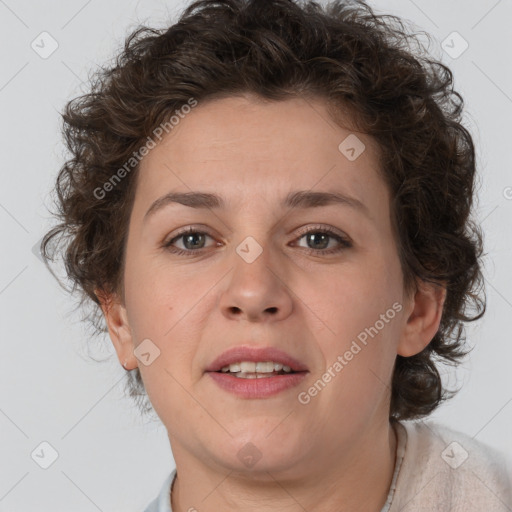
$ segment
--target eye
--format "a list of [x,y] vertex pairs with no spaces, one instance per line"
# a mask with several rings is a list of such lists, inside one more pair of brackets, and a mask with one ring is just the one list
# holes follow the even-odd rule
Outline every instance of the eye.
[[[330,254],[340,252],[345,249],[352,247],[352,243],[346,238],[336,232],[331,228],[318,226],[316,227],[310,228],[302,233],[298,240],[306,239],[306,244],[314,246],[312,248],[306,247],[309,252],[320,255]],[[330,239],[336,241],[338,245],[332,248],[325,250],[329,245]]]
[[[163,245],[163,247],[167,249],[171,252],[180,255],[188,255],[193,252],[201,252],[199,251],[204,248],[205,237],[213,238],[207,233],[199,230],[193,226],[189,226]],[[180,241],[180,238],[183,242],[185,249],[173,247],[176,241]]]
[[[316,226],[303,231],[296,240],[301,240],[305,238],[307,245],[313,245],[313,247],[304,247],[309,252],[318,255],[325,255],[340,252],[345,249],[352,247],[352,243],[348,239],[337,233],[333,229],[328,227]],[[189,226],[171,239],[163,244],[163,247],[174,254],[181,255],[191,255],[194,253],[201,253],[205,247],[205,238],[214,238],[204,231],[197,230],[197,227]],[[184,249],[175,247],[175,243],[182,241]],[[328,248],[331,240],[336,242],[338,246]]]

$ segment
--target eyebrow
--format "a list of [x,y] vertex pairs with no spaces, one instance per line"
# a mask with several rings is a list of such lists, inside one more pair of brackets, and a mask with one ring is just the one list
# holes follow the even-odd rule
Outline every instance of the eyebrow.
[[[299,191],[290,192],[282,202],[282,206],[291,209],[306,209],[326,206],[334,204],[339,204],[348,206],[359,211],[367,216],[370,216],[367,206],[357,199],[353,197],[337,192],[316,192],[303,190]],[[154,201],[144,216],[144,221],[169,204],[181,204],[188,207],[198,209],[225,209],[226,204],[223,198],[215,194],[203,192],[170,192]]]

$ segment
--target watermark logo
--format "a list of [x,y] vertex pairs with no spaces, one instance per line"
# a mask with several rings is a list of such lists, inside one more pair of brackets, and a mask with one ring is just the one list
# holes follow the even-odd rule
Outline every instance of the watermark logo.
[[250,468],[254,466],[262,457],[261,451],[252,443],[248,442],[238,451],[237,456],[242,463],[246,466]]
[[469,455],[467,451],[458,443],[454,441],[447,446],[443,451],[441,455],[442,459],[453,469],[456,469],[462,465],[467,459]]
[[136,348],[134,351],[134,354],[139,361],[146,366],[148,366],[154,362],[160,355],[160,350],[156,344],[149,339],[144,339]]
[[354,161],[363,153],[366,148],[365,144],[354,134],[350,134],[339,144],[338,148],[341,153],[350,161]]
[[56,461],[59,456],[57,451],[48,441],[43,441],[33,450],[31,454],[31,458],[43,469],[47,469]]
[[42,253],[41,248],[41,244],[44,237],[41,237],[33,246],[31,250],[31,251],[35,257],[36,256],[41,262],[44,262]]
[[246,238],[237,246],[236,251],[243,260],[247,263],[251,263],[255,261],[259,257],[263,251],[263,249],[261,246],[253,237],[250,236]]
[[451,33],[442,41],[441,46],[446,53],[453,59],[457,59],[468,49],[469,45],[467,41],[463,38],[461,34],[456,31]]
[[45,31],[42,31],[31,43],[31,48],[43,59],[47,59],[58,49],[59,45],[56,39],[52,35]]

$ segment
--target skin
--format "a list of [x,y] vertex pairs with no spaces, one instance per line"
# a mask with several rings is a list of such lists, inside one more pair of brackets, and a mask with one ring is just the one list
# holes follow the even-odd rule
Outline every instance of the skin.
[[[337,147],[352,132],[332,122],[322,99],[265,102],[249,94],[200,103],[142,160],[129,225],[124,278],[125,296],[103,298],[102,307],[118,357],[129,369],[139,366],[150,401],[167,429],[178,472],[172,494],[173,511],[365,511],[379,511],[386,500],[395,464],[396,436],[389,422],[390,384],[396,355],[412,356],[429,344],[439,327],[446,290],[423,283],[415,293],[406,294],[390,217],[390,194],[379,173],[378,148],[370,137],[357,133],[367,148],[355,161],[349,161]],[[239,345],[279,347],[307,365],[309,372],[303,384],[266,399],[241,399],[219,388],[203,369],[228,348]],[[299,402],[296,395],[312,386],[361,333],[397,302],[403,307],[307,405]],[[366,206],[368,213],[340,204],[294,211],[280,207],[281,199],[294,190],[337,191],[356,198]],[[228,208],[220,210],[198,210],[179,204],[170,204],[144,221],[145,213],[156,199],[169,192],[212,192],[224,197]],[[317,233],[329,226],[353,243],[333,254],[313,254],[309,249],[341,247],[333,237],[325,247],[298,231],[305,226]],[[192,225],[207,235],[196,250],[181,237],[173,245],[190,251],[191,256],[179,256],[162,247],[183,228]],[[160,355],[147,367],[132,352],[146,338],[160,349]],[[234,250],[250,235],[264,251],[250,264]],[[261,452],[261,459],[249,468],[236,455],[249,441]]]

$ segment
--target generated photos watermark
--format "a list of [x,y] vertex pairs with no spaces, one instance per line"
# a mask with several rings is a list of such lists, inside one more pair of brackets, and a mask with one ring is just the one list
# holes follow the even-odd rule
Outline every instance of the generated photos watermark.
[[369,337],[373,339],[403,308],[402,303],[396,302],[385,313],[380,315],[379,319],[371,326],[366,328],[357,335],[357,340],[353,340],[349,349],[344,352],[344,354],[338,356],[335,362],[329,366],[319,379],[306,391],[301,391],[297,397],[299,402],[304,405],[310,403],[311,399],[324,389],[330,381],[340,373],[349,363],[358,354],[368,345]]
[[173,115],[167,120],[152,131],[153,137],[148,136],[146,142],[137,151],[133,152],[131,157],[100,187],[97,187],[93,192],[96,199],[101,200],[105,198],[108,192],[112,191],[121,181],[128,174],[137,166],[140,162],[157,144],[156,140],[161,141],[164,134],[168,134],[173,128],[179,124],[180,120],[184,118],[199,103],[193,98],[189,98],[186,104],[182,105],[179,110],[175,110],[175,115]]

